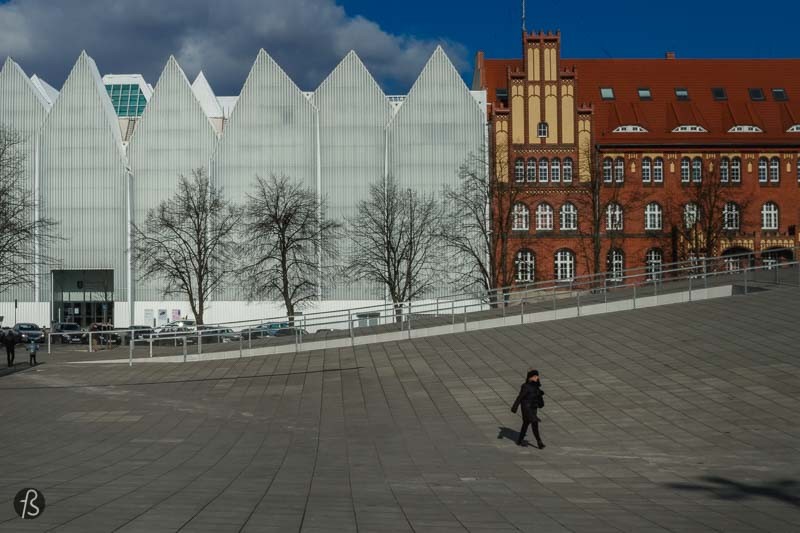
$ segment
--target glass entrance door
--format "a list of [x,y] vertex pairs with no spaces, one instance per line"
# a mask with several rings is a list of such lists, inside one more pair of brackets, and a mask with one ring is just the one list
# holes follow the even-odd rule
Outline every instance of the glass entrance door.
[[112,270],[63,270],[52,272],[53,278],[53,322],[67,322],[80,324],[81,327],[86,327],[95,322],[114,323],[114,283]]

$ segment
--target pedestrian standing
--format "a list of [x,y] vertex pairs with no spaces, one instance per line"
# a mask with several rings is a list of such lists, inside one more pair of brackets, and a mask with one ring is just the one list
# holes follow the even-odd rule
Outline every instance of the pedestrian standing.
[[537,411],[544,406],[543,395],[538,370],[533,369],[528,371],[525,383],[522,385],[519,393],[511,409],[514,414],[520,406],[523,422],[516,445],[522,446],[526,445],[524,438],[528,428],[530,426],[536,439],[539,450],[545,448],[545,444],[543,443],[539,432]]
[[29,366],[35,366],[38,364],[36,359],[36,355],[38,351],[38,345],[35,340],[31,339],[27,347],[29,354]]
[[8,368],[14,366],[16,337],[13,328],[6,331],[3,339],[3,343],[6,347]]

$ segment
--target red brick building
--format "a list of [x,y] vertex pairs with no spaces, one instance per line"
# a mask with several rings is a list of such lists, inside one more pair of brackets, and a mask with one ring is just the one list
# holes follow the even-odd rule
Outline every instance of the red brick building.
[[522,59],[486,59],[481,51],[477,54],[473,88],[487,90],[494,179],[512,183],[519,195],[515,209],[510,264],[515,264],[517,281],[552,279],[643,266],[657,270],[661,263],[748,251],[778,258],[792,255],[776,249],[798,246],[797,226],[800,221],[800,60],[706,60],[678,59],[668,52],[664,59],[599,59],[571,60],[560,57],[560,33],[524,33]]

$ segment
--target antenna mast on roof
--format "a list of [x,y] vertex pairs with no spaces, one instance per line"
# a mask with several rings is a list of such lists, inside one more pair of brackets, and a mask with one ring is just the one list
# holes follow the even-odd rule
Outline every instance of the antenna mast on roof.
[[524,34],[526,31],[526,0],[522,0],[522,30]]

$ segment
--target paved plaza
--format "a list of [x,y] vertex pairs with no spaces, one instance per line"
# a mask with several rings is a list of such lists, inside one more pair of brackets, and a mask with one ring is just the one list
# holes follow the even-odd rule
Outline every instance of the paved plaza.
[[[16,371],[0,370],[0,531],[336,531],[497,532],[799,531],[800,520],[800,290],[778,286],[755,294],[457,334],[305,353],[187,363],[142,365],[72,364],[69,357],[40,355],[41,366],[29,368],[20,349]],[[541,370],[546,406],[540,413],[545,450],[514,445],[520,418],[508,410],[529,366]],[[39,488],[48,503],[43,515],[34,520],[20,520],[12,507],[13,496],[24,487]]]

